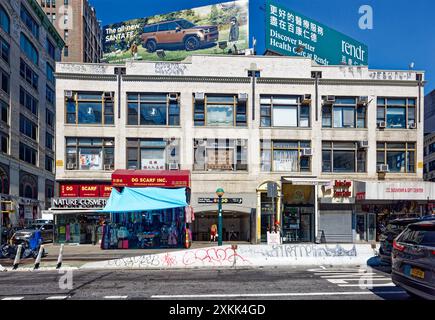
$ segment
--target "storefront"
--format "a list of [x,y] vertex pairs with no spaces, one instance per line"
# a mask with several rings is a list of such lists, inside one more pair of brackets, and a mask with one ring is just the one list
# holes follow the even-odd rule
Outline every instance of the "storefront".
[[184,246],[191,241],[192,237],[189,226],[195,220],[192,208],[188,204],[190,197],[190,171],[183,171],[116,170],[112,175],[112,192],[102,212],[110,215],[110,219],[104,224],[101,247],[103,249],[160,248],[180,247]]
[[91,183],[87,182],[81,183],[72,183],[60,183],[59,188],[59,193],[60,197],[52,199],[51,207],[49,212],[53,214],[54,220],[54,243],[89,244],[99,244],[102,239],[103,228],[104,222],[110,219],[110,214],[100,212],[105,206],[110,195],[112,187],[107,183]]
[[355,241],[378,241],[381,233],[383,229],[390,220],[398,218],[417,217],[432,214],[430,207],[431,202],[435,199],[435,183],[431,182],[415,181],[391,182],[375,182],[355,181],[356,202],[355,211]]
[[[247,242],[251,241],[252,227],[252,223],[255,222],[255,214],[256,198],[255,193],[238,193],[236,194],[226,193],[222,200],[223,210],[222,241],[232,241]],[[192,196],[192,206],[195,212],[195,220],[192,224],[192,236],[194,241],[210,241],[210,232],[211,226],[218,223],[218,198],[216,194],[206,193],[194,193]]]

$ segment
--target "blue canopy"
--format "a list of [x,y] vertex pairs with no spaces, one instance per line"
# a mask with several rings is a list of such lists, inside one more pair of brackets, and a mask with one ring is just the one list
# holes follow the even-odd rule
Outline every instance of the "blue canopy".
[[138,212],[152,210],[158,210],[174,208],[187,206],[186,197],[186,188],[182,188],[170,189],[153,187],[147,188],[134,188],[126,187],[119,193],[116,188],[112,188],[112,191],[105,207],[101,212],[121,213],[124,212]]

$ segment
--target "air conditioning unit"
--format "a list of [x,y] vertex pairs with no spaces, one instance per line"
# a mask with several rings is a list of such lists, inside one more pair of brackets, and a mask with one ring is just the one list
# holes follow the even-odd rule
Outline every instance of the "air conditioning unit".
[[369,142],[367,141],[359,141],[359,148],[364,149],[368,148],[369,146]]
[[302,96],[301,103],[304,104],[310,104],[311,102],[311,94],[306,94]]
[[333,103],[337,100],[335,100],[335,96],[331,96],[329,94],[326,98],[326,101],[329,102]]
[[104,170],[109,170],[107,171],[112,170],[113,170],[113,164],[104,164]]
[[201,92],[196,92],[194,96],[195,96],[195,101],[204,101],[205,99],[205,93]]
[[170,93],[169,96],[169,100],[172,101],[176,101],[178,97],[177,93]]
[[238,96],[238,101],[241,102],[246,102],[248,98],[248,94],[246,93],[239,93]]
[[305,148],[301,150],[301,156],[312,156],[313,154],[312,149],[310,148]]
[[386,127],[386,123],[385,121],[381,121],[377,123],[378,128],[383,129],[387,128]]
[[364,106],[368,105],[369,101],[368,100],[368,96],[362,96],[360,97],[359,97],[357,102],[359,106],[360,105],[364,105]]
[[179,170],[179,164],[175,162],[176,163],[169,163],[169,170]]
[[236,144],[238,146],[245,147],[246,145],[246,140],[242,139],[237,139]]
[[409,124],[409,129],[417,129],[417,124],[416,123],[413,123]]
[[379,164],[381,165],[377,165],[377,172],[382,173],[389,172],[389,168],[388,164]]
[[72,169],[76,169],[76,164],[74,163],[67,163],[67,169],[72,170]]
[[65,97],[68,98],[72,98],[73,96],[73,92],[71,90],[67,90],[66,92],[65,90]]
[[108,101],[112,101],[113,99],[113,97],[114,93],[112,92],[104,92],[104,100]]

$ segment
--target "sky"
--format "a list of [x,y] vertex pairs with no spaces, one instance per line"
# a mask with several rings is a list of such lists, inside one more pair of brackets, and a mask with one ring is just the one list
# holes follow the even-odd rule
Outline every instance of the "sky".
[[[320,22],[355,39],[368,45],[369,49],[369,68],[376,69],[408,70],[411,62],[415,63],[414,70],[422,70],[426,72],[426,94],[435,89],[435,1],[430,0],[290,0],[274,0],[279,4]],[[89,0],[96,9],[97,15],[104,25],[131,19],[223,2],[223,0],[133,0],[124,1],[113,0]],[[265,0],[250,0],[250,33],[257,38],[257,54],[264,53],[265,27]],[[359,28],[359,8],[364,5],[370,5],[373,9],[373,30],[363,30]]]

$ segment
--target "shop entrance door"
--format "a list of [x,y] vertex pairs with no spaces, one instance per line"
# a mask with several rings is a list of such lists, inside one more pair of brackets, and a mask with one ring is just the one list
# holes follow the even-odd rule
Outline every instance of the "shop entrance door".
[[366,215],[363,213],[358,213],[360,214],[356,214],[356,227],[357,241],[366,241],[366,223],[365,218],[366,220]]
[[376,214],[372,213],[368,213],[367,218],[367,231],[368,237],[367,241],[375,241],[376,239]]

